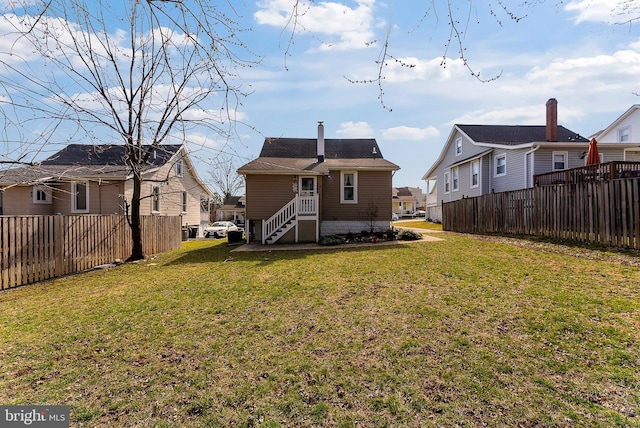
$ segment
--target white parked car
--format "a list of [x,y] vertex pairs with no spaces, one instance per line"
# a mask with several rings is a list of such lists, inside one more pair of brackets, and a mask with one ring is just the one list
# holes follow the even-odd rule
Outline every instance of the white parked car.
[[398,214],[394,213],[392,213],[392,221],[398,221],[399,219]]
[[220,221],[212,224],[204,228],[204,236],[207,238],[211,236],[215,238],[222,238],[226,237],[229,231],[238,231],[239,229],[233,222],[227,221]]

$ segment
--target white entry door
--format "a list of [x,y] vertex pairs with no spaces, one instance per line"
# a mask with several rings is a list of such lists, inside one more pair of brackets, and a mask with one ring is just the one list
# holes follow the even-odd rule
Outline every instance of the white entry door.
[[300,177],[300,196],[305,197],[312,196],[316,196],[316,177]]

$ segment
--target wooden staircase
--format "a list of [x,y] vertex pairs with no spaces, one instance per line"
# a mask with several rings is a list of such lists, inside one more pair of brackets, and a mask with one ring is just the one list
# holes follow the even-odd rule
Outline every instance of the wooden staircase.
[[262,221],[262,244],[272,244],[276,242],[290,230],[297,225],[297,215],[296,203],[297,197],[294,198],[268,219]]
[[[317,197],[304,197],[296,196],[272,216],[268,219],[262,221],[262,244],[274,244],[288,232],[298,226],[298,221],[301,216],[304,218],[313,218],[317,220]],[[297,232],[296,230],[296,243],[297,241]]]

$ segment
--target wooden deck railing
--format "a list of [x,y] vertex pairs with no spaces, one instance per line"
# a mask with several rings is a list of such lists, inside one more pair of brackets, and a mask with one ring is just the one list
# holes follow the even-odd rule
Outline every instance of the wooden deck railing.
[[615,161],[611,162],[591,165],[587,165],[582,167],[563,170],[542,174],[534,175],[534,186],[542,186],[562,184],[572,184],[592,182],[605,181],[616,179],[640,177],[640,162]]

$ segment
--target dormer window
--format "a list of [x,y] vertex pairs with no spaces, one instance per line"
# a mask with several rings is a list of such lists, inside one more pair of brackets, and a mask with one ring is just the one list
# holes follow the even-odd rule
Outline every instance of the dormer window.
[[620,128],[617,130],[618,136],[618,142],[622,143],[625,142],[629,142],[630,140],[630,127],[623,127],[625,128]]

